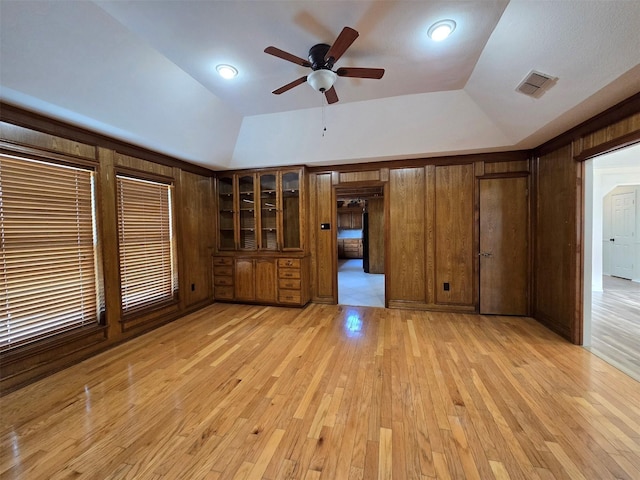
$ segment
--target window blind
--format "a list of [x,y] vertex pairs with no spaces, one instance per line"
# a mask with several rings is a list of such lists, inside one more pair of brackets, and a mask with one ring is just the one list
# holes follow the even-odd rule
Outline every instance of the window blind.
[[94,172],[89,169],[72,167],[0,154],[0,347],[2,351],[89,324],[97,324],[101,307],[96,271]]
[[122,309],[124,315],[135,313],[141,310],[174,300],[177,294],[177,285],[172,215],[172,185],[133,178],[123,175],[117,175],[119,256]]

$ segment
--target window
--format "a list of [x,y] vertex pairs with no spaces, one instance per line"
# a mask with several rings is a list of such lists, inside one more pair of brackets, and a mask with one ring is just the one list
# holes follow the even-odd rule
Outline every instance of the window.
[[94,170],[85,168],[75,167],[0,154],[0,351],[4,351],[83,326],[97,324],[103,308],[97,276],[96,227],[95,219]]
[[118,222],[119,255],[122,311],[124,316],[137,313],[142,310],[174,301],[177,297],[177,280],[175,264],[175,246],[172,213],[172,185],[118,174],[117,180]]

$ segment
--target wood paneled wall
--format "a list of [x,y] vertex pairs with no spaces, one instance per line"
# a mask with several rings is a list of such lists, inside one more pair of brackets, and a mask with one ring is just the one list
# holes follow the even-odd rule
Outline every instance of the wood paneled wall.
[[335,272],[327,270],[333,266],[337,254],[331,241],[336,232],[322,231],[318,228],[335,210],[333,187],[355,189],[382,183],[386,185],[383,202],[385,206],[385,277],[386,299],[389,307],[471,312],[478,311],[478,177],[485,175],[504,175],[528,173],[527,151],[508,154],[460,156],[409,162],[386,162],[379,165],[367,164],[354,171],[311,172],[312,188],[311,236],[316,238],[315,247],[312,253],[314,277],[314,301],[335,302],[337,298]]
[[582,344],[583,326],[583,229],[584,213],[583,194],[584,168],[583,161],[628,145],[640,142],[640,93],[626,100],[541,146],[534,153],[534,217],[533,234],[534,248],[533,271],[533,315],[540,322],[576,344]]
[[[41,131],[37,129],[2,121],[0,125],[0,148],[7,153],[26,154],[92,162],[96,168],[97,216],[105,302],[106,323],[103,328],[95,329],[85,333],[82,329],[53,339],[7,352],[0,360],[0,389],[3,393],[64,367],[203,306],[212,301],[211,269],[210,264],[211,248],[214,244],[214,221],[212,187],[212,176],[202,174],[204,170],[173,160],[167,161],[166,157],[158,155],[158,162],[154,162],[155,154],[132,147],[125,147],[114,141],[110,146],[127,151],[125,153],[113,148],[106,148],[104,138],[98,136],[93,144]],[[173,180],[175,196],[176,235],[178,260],[179,302],[175,305],[148,313],[125,323],[121,320],[117,227],[115,175],[118,169],[162,176]],[[45,124],[40,117],[34,116],[34,125],[58,132],[65,132],[64,126],[58,123]],[[30,115],[9,109],[10,114],[15,114],[25,123],[29,123]],[[89,141],[93,138],[85,132],[83,139]],[[77,133],[75,128],[69,128],[70,135]]]
[[386,272],[387,300],[395,305],[400,306],[405,302],[416,303],[426,303],[426,268],[424,260],[425,256],[425,199],[426,187],[424,167],[408,168],[394,169],[390,171],[389,184],[388,262]]
[[[474,223],[474,213],[475,197],[474,188],[475,180],[473,163],[464,165],[442,166],[435,167],[435,214],[432,219],[435,241],[435,298],[437,304],[448,304],[473,307],[475,294],[474,269],[475,262]],[[444,288],[445,282],[449,287],[449,291]]]
[[[310,174],[309,184],[310,198],[310,207],[309,237],[311,241],[312,271],[312,301],[318,303],[327,303],[332,304],[337,301],[336,290],[337,248],[336,240],[337,222],[335,195],[332,191],[332,173]],[[321,228],[321,224],[328,224],[330,228],[325,230]]]

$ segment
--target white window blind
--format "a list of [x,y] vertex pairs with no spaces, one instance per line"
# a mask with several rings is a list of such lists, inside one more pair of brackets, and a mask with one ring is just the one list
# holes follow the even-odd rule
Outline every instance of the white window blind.
[[175,255],[172,213],[172,186],[167,184],[138,179],[123,175],[117,175],[119,255],[122,309],[124,315],[129,314],[167,302],[173,301],[177,295],[177,282],[175,264]]
[[96,274],[95,209],[93,188],[94,170],[66,166],[0,154],[0,350],[6,350],[89,324],[98,323],[101,302]]

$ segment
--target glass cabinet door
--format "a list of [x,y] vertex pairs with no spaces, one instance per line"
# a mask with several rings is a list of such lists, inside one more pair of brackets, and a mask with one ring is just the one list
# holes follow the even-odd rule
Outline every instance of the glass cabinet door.
[[231,250],[235,249],[234,227],[234,206],[233,181],[233,177],[218,177],[218,210],[219,248],[222,250]]
[[297,249],[301,248],[300,231],[300,171],[292,171],[282,173],[282,207],[283,239],[283,249]]
[[247,175],[238,177],[238,200],[239,222],[240,226],[239,235],[239,248],[246,250],[256,250],[256,211],[254,189],[254,175]]
[[277,219],[277,177],[275,173],[267,173],[259,175],[260,201],[260,222],[261,226],[260,249],[273,250],[278,250]]

